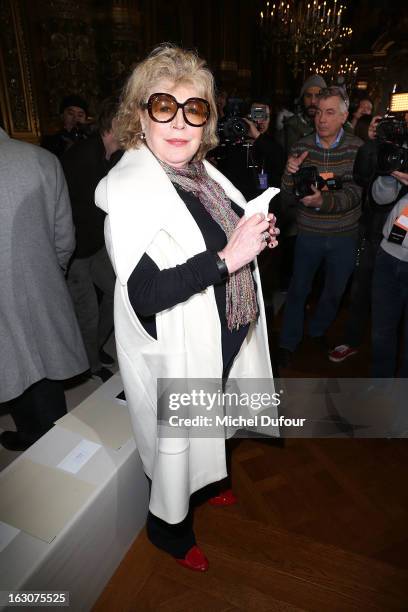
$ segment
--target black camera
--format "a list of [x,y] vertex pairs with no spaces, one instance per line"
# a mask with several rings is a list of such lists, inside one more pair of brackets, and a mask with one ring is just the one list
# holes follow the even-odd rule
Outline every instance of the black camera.
[[386,141],[401,146],[408,141],[408,127],[406,122],[404,116],[394,115],[386,115],[377,125],[377,138],[382,141]]
[[408,124],[406,119],[406,115],[408,111],[408,93],[395,93],[390,95],[390,112],[377,124],[377,139],[379,142],[377,158],[377,173],[381,175],[386,175],[390,174],[394,171],[398,171],[408,173],[408,150],[406,146],[408,143]]
[[88,138],[97,132],[97,128],[96,124],[92,123],[77,123],[71,131],[71,136],[72,140],[80,140]]
[[[246,120],[242,117],[236,114],[228,118],[223,125],[224,138],[231,141],[240,141],[244,140],[248,137],[250,129]],[[254,122],[265,120],[268,118],[266,107],[255,107],[257,106],[251,108],[248,118]],[[242,114],[242,107],[241,109],[240,108]]]
[[389,142],[381,142],[378,149],[377,156],[377,173],[380,175],[388,175],[395,171],[406,173],[408,173],[408,149]]
[[249,133],[249,127],[247,123],[243,118],[246,114],[247,110],[247,105],[243,99],[232,97],[228,99],[228,102],[225,109],[226,117],[219,122],[218,127],[218,136],[221,144],[225,142],[229,144],[239,144],[247,138]]
[[250,114],[249,116],[252,121],[256,122],[261,120],[263,121],[267,120],[268,116],[267,109],[263,106],[253,106],[251,109]]
[[293,174],[294,186],[294,194],[300,199],[313,194],[312,186],[321,191],[325,187],[330,191],[337,190],[342,188],[342,182],[340,178],[335,177],[324,180],[320,175],[316,166],[306,166],[300,168],[297,173]]
[[377,173],[381,175],[388,175],[395,171],[408,173],[408,149],[404,148],[404,143],[408,143],[408,127],[404,116],[392,115],[387,115],[377,124],[377,137],[379,144],[377,155]]
[[222,126],[223,132],[223,136],[225,140],[233,141],[233,142],[242,140],[248,137],[249,131],[249,126],[243,118],[233,116],[226,119]]

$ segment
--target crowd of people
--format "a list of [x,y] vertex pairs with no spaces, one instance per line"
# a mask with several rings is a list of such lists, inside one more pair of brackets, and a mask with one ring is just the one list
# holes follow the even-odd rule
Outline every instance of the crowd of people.
[[[0,440],[4,447],[20,451],[36,441],[66,410],[62,380],[82,373],[107,381],[114,359],[103,350],[114,324],[119,364],[138,448],[151,489],[147,530],[150,540],[188,568],[205,572],[209,563],[196,542],[192,516],[192,495],[218,482],[208,493],[211,504],[226,505],[236,501],[226,478],[228,461],[224,438],[175,438],[157,435],[157,378],[188,379],[272,378],[265,314],[257,257],[280,244],[287,292],[280,335],[279,365],[287,369],[303,337],[305,306],[318,270],[323,267],[323,286],[307,332],[335,364],[357,353],[372,311],[372,377],[408,376],[408,173],[394,170],[385,175],[378,172],[376,160],[378,117],[373,117],[373,104],[363,97],[351,109],[345,87],[327,85],[321,75],[312,75],[303,84],[296,113],[286,108],[275,114],[270,99],[257,95],[244,111],[233,111],[225,91],[216,98],[213,77],[204,61],[191,52],[163,44],[135,67],[119,99],[104,100],[94,124],[89,125],[87,101],[75,94],[65,97],[61,104],[62,130],[43,140],[42,147],[16,142],[0,130],[1,171],[1,236],[3,284],[0,301],[0,335],[6,360],[1,372],[0,400],[14,418],[16,432],[2,432]],[[351,278],[349,317],[341,346],[328,347],[326,336]],[[281,190],[265,209],[251,213],[251,201],[272,186]],[[404,350],[399,369],[397,360],[400,339]],[[404,338],[400,338],[399,325],[405,318]]]
[[[394,222],[398,212],[396,205],[407,194],[408,172],[393,171],[387,176],[380,176],[376,161],[380,141],[376,132],[381,116],[373,114],[373,103],[367,95],[360,95],[351,105],[345,87],[334,86],[328,87],[322,76],[317,74],[309,77],[301,86],[297,113],[281,108],[273,123],[271,101],[260,97],[253,101],[247,119],[249,130],[247,137],[225,143],[220,160],[213,160],[248,199],[267,186],[281,186],[280,198],[271,202],[271,209],[277,216],[280,229],[280,287],[287,295],[280,337],[279,363],[282,368],[291,366],[293,355],[303,338],[305,305],[317,273],[323,269],[323,285],[316,309],[309,323],[308,333],[318,347],[325,351],[330,362],[339,363],[357,353],[367,330],[372,310],[372,377],[406,376],[407,342],[403,339],[399,348],[398,335],[399,326],[406,313],[406,294],[403,287],[395,289],[398,299],[390,303],[373,280],[377,257],[384,251],[389,252],[389,230],[386,236],[385,221]],[[350,302],[342,345],[329,347],[326,332],[336,318],[339,305],[350,283]],[[311,186],[308,195],[299,192],[296,185],[302,176],[307,180],[307,168],[316,169],[317,173],[326,183],[319,188]],[[266,110],[264,119],[251,121],[252,108],[262,108]],[[228,121],[226,92],[222,92],[222,124]],[[405,242],[401,249],[393,247],[392,254],[404,262]],[[394,307],[393,316],[388,316],[381,305],[384,301]],[[402,346],[403,352],[401,367],[397,368],[397,354]],[[249,143],[252,164],[247,164]],[[268,285],[268,279],[263,277],[264,285]],[[378,320],[381,312],[385,320]],[[392,328],[392,336],[385,340]],[[405,117],[408,127],[408,113]]]

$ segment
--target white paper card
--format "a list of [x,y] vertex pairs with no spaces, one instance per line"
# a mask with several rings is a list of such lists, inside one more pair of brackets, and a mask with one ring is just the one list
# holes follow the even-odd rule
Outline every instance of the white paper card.
[[8,545],[20,532],[20,530],[5,523],[0,520],[0,552],[5,549]]
[[84,439],[57,465],[57,467],[72,474],[76,474],[88,461],[101,447],[101,445]]
[[276,196],[280,192],[280,188],[270,187],[257,197],[251,200],[246,204],[245,209],[245,217],[249,217],[257,213],[262,213],[266,216],[269,210],[269,204],[270,200]]

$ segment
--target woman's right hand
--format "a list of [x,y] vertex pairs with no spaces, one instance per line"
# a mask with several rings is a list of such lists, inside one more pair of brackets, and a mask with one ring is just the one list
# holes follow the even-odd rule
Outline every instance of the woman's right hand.
[[270,220],[260,213],[257,213],[248,218],[242,217],[230,237],[229,241],[222,251],[218,252],[219,257],[225,260],[229,273],[231,274],[250,262],[266,247],[268,243],[265,239],[265,232],[270,233]]

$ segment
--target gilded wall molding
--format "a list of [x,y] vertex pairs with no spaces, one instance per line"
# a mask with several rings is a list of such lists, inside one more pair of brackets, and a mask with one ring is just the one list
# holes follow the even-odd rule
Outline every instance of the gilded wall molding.
[[42,127],[44,132],[53,131],[60,127],[60,119],[59,108],[61,99],[65,96],[72,93],[78,94],[84,97],[90,105],[92,114],[95,109],[99,95],[97,79],[97,61],[95,49],[95,29],[92,22],[92,14],[87,2],[76,8],[76,3],[57,1],[53,0],[47,12],[37,14],[31,17],[35,26],[41,68],[43,73],[43,87],[40,96],[42,108]]
[[5,128],[11,137],[32,142],[38,142],[39,136],[39,122],[32,82],[32,75],[28,53],[26,34],[21,15],[21,6],[19,0],[0,0],[0,29],[2,33],[0,44],[0,97],[1,113],[5,124]]

